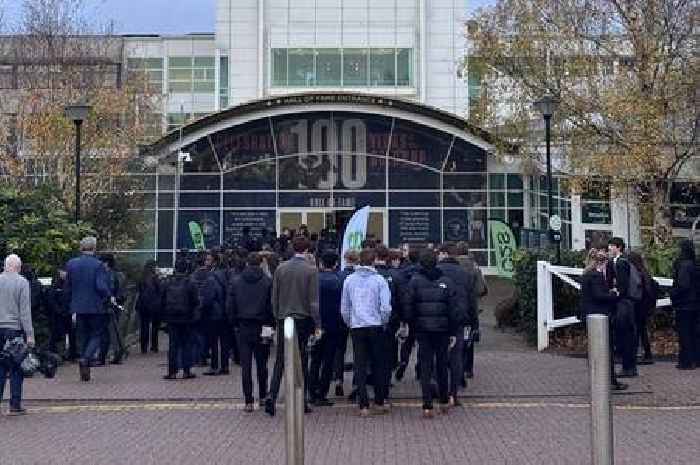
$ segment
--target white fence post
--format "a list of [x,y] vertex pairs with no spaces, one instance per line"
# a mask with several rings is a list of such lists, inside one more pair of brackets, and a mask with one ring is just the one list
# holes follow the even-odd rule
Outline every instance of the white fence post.
[[549,271],[549,263],[545,261],[537,261],[537,323],[538,345],[538,351],[542,351],[548,347],[549,341],[547,322],[551,320],[552,310],[552,277]]

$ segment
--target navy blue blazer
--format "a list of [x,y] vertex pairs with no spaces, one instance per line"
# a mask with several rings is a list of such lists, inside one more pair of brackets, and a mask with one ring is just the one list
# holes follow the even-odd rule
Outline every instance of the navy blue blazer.
[[67,275],[64,288],[71,313],[82,314],[97,314],[106,312],[105,303],[112,295],[108,274],[103,263],[93,256],[84,254],[79,257],[71,259],[66,266]]

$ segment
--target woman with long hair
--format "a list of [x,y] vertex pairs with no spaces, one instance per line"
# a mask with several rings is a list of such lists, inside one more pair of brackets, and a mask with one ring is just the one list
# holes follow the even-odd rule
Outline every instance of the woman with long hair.
[[618,381],[615,373],[613,352],[614,344],[614,335],[612,319],[618,297],[616,291],[608,289],[606,277],[608,257],[606,251],[594,248],[591,248],[588,254],[585,268],[581,281],[581,295],[579,304],[581,316],[584,321],[587,316],[593,314],[607,315],[609,319],[610,371],[612,388],[616,390],[624,390],[628,386]]
[[637,331],[637,336],[635,339],[635,353],[636,355],[640,342],[644,351],[644,355],[638,363],[644,365],[652,364],[653,360],[647,326],[648,319],[656,307],[656,302],[658,294],[658,285],[649,272],[642,256],[636,252],[630,252],[628,257],[631,264],[636,267],[640,274],[642,279],[642,300],[635,305],[635,320]]
[[697,367],[700,362],[700,294],[697,287],[700,280],[700,276],[693,243],[689,240],[685,240],[679,243],[679,255],[673,265],[673,285],[670,292],[671,301],[676,314],[676,323],[679,339],[679,352],[677,368],[681,370],[691,370]]

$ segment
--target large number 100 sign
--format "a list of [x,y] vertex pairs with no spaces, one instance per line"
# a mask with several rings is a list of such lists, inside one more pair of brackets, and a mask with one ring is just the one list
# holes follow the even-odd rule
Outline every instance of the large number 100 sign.
[[328,156],[330,161],[328,171],[318,184],[318,189],[331,189],[337,185],[338,161],[338,156],[341,156],[341,167],[340,171],[342,184],[346,189],[361,189],[366,185],[367,177],[367,128],[364,121],[357,119],[349,119],[340,121],[340,148],[338,142],[336,127],[337,121],[326,119],[320,119],[314,121],[311,127],[311,136],[309,144],[308,120],[300,120],[291,128],[291,132],[298,136],[299,164],[306,169],[318,169],[323,162],[323,157],[317,155]]

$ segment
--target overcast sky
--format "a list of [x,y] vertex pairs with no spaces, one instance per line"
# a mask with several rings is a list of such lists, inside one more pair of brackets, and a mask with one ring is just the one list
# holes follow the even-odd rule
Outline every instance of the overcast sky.
[[[114,21],[115,28],[117,33],[143,33],[180,34],[194,32],[214,32],[214,7],[216,0],[87,0],[92,17],[99,18],[100,22]],[[16,24],[19,18],[22,0],[0,0],[0,5],[4,5],[5,11],[5,18],[9,25]],[[467,11],[472,11],[481,6],[491,4],[496,0],[465,0]]]

